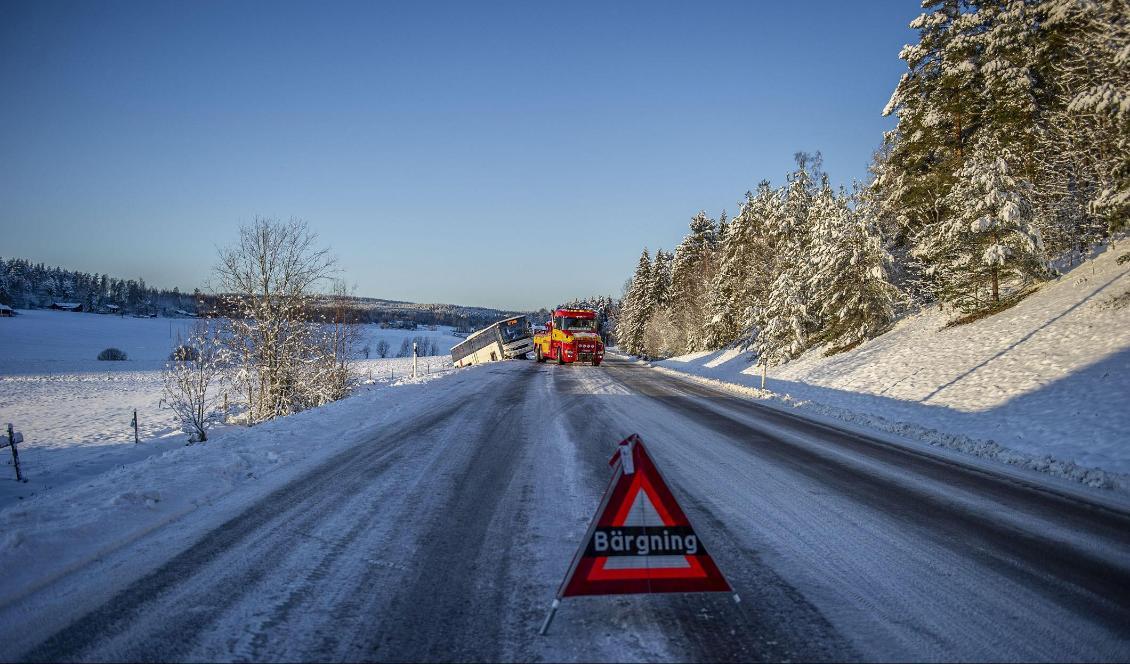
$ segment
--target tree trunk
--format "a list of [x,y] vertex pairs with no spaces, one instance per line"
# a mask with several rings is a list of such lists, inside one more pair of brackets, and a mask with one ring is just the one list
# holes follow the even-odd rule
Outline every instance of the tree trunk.
[[962,118],[960,111],[956,112],[956,129],[955,133],[958,162],[959,169],[964,160],[963,153],[962,120]]

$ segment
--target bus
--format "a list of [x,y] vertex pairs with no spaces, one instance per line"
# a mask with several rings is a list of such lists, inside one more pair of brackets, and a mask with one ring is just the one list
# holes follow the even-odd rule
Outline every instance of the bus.
[[460,367],[487,362],[515,358],[524,359],[533,349],[533,342],[528,321],[524,315],[500,321],[472,333],[464,340],[451,349],[452,360],[455,367]]

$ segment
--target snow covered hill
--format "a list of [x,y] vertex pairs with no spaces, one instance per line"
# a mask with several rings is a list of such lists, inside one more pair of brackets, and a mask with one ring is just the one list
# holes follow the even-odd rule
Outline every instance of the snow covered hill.
[[1092,485],[1127,485],[1130,463],[1130,263],[1117,264],[1117,257],[1130,249],[1130,241],[1124,241],[1049,283],[1011,309],[969,324],[945,327],[954,316],[934,309],[903,319],[890,331],[847,352],[828,357],[818,348],[794,361],[768,370],[766,387],[772,394],[759,391],[761,369],[750,354],[734,350],[690,354],[656,363],[660,367],[725,382],[755,396],[986,457],[1071,477]]

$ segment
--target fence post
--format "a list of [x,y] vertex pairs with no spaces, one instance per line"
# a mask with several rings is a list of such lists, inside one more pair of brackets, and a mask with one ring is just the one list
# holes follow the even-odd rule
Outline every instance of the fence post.
[[135,444],[139,443],[138,424],[137,411],[138,410],[134,409],[133,414],[133,418],[131,424],[134,430],[135,438]]
[[765,388],[766,382],[767,362],[763,360],[761,366],[762,369],[761,374],[761,389],[764,390]]
[[16,475],[17,482],[26,482],[27,480],[22,476],[18,456],[17,443],[22,441],[22,435],[15,432],[12,424],[8,422],[7,427],[8,444],[11,448],[11,453]]

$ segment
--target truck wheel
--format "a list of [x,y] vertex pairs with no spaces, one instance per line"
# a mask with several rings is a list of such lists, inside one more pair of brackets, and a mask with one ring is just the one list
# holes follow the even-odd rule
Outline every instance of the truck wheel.
[[565,364],[563,347],[560,344],[557,349],[557,362],[560,366]]
[[541,351],[540,345],[535,347],[536,362],[541,363],[545,363],[545,358]]
[[600,366],[601,362],[601,360],[593,360],[592,364],[594,367],[599,366]]

